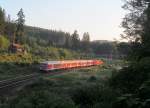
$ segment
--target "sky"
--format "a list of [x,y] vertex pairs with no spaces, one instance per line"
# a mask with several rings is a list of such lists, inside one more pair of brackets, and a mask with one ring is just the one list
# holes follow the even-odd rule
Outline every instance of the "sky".
[[5,9],[6,13],[10,14],[11,18],[15,20],[17,17],[16,13],[17,14],[21,7],[22,8],[23,8],[24,13],[26,17],[25,16],[26,21],[25,24],[27,25],[39,27],[48,29],[59,30],[72,33],[76,30],[77,30],[81,38],[84,32],[89,32],[91,40],[109,40],[120,39],[120,34],[121,34],[123,30],[120,26],[123,17],[124,17],[125,13],[123,9],[121,7],[123,4],[122,0],[0,0],[0,6]]

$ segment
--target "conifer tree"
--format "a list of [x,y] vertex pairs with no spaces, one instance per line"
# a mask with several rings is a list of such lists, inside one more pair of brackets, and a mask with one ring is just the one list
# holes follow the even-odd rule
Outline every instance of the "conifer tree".
[[24,28],[25,20],[25,16],[22,8],[21,8],[17,15],[18,17],[18,19],[16,21],[16,26],[17,24],[16,31],[16,37],[15,42],[21,44],[25,43],[24,42],[24,36],[23,38],[24,34]]
[[80,40],[79,35],[77,31],[76,29],[72,35],[72,48],[75,50],[79,49],[80,45]]

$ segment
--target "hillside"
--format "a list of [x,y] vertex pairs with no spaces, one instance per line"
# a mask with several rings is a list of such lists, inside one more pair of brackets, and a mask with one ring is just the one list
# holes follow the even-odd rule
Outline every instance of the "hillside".
[[43,44],[46,43],[44,44],[51,45],[61,46],[65,45],[66,39],[67,38],[69,38],[67,37],[71,35],[68,33],[66,33],[62,31],[50,30],[36,27],[26,26],[25,29],[25,36],[28,38],[30,39],[28,40],[32,40],[36,39],[36,41],[41,41],[39,40],[43,41],[42,40],[44,41]]

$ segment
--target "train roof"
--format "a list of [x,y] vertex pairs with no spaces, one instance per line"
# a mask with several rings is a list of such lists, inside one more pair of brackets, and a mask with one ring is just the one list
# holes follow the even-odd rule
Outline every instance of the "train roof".
[[47,61],[43,62],[40,63],[44,64],[57,64],[61,62],[59,61]]
[[43,63],[46,64],[55,64],[68,63],[81,62],[87,62],[88,61],[89,62],[93,60],[63,60],[61,61],[49,61],[41,62],[43,65]]

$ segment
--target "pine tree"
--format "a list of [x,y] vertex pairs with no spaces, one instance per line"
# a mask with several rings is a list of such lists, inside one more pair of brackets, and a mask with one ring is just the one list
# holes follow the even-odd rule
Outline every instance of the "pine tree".
[[90,47],[90,36],[88,32],[83,34],[82,43],[82,49],[85,51],[89,51]]
[[69,33],[67,33],[66,36],[65,44],[65,48],[71,48],[72,46],[72,42],[71,37]]
[[72,48],[75,50],[79,49],[80,45],[80,40],[79,35],[77,31],[76,29],[72,35]]
[[21,8],[17,15],[18,17],[17,21],[16,19],[17,24],[16,33],[16,37],[15,42],[21,44],[25,43],[24,42],[23,35],[24,37],[24,28],[25,20],[25,16],[22,8]]

